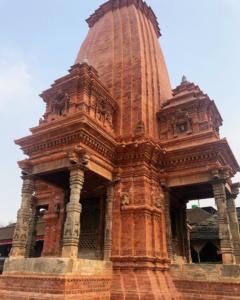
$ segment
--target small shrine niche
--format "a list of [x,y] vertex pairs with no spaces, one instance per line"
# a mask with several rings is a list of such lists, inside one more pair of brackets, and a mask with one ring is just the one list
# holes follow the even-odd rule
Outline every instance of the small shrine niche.
[[174,137],[178,137],[179,135],[188,134],[192,133],[192,120],[189,116],[188,112],[182,111],[181,109],[176,112],[175,116],[172,117],[172,127],[173,135]]

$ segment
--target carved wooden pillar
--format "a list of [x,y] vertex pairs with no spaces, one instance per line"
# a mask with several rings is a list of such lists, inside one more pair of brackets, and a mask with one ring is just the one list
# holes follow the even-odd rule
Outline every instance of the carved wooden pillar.
[[227,211],[226,196],[225,185],[223,181],[217,181],[212,185],[213,187],[213,191],[218,213],[219,234],[221,251],[223,264],[231,264],[235,263],[235,258],[233,254],[233,247],[231,231],[230,230],[229,219]]
[[227,210],[229,219],[230,227],[232,238],[233,245],[234,249],[234,253],[236,261],[236,263],[240,264],[240,242],[239,225],[238,221],[236,208],[235,203],[235,199],[236,198],[232,197],[231,198],[227,200]]
[[109,260],[111,256],[112,242],[112,220],[113,208],[114,188],[113,184],[112,183],[108,186],[107,191],[106,207],[105,218],[105,226],[104,245],[104,260]]
[[78,258],[78,247],[80,235],[80,217],[82,208],[80,202],[80,196],[84,181],[84,171],[79,165],[72,167],[70,174],[70,200],[67,206],[66,210],[67,214],[65,223],[64,228],[63,241],[62,256],[65,257]]
[[22,192],[22,197],[21,206],[18,212],[17,217],[17,221],[13,237],[12,247],[11,251],[10,256],[15,257],[26,257],[29,251],[29,237],[32,236],[31,230],[32,214],[32,202],[34,187],[34,182],[32,177],[23,175],[23,179]]

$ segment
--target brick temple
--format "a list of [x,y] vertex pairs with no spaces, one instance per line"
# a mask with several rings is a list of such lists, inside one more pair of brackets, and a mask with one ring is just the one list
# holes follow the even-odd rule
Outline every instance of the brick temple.
[[[222,118],[214,102],[196,85],[183,78],[179,86],[172,90],[162,51],[158,40],[161,35],[156,16],[150,7],[142,0],[111,0],[100,6],[88,19],[89,32],[80,49],[74,64],[66,75],[56,80],[41,96],[46,105],[46,111],[36,127],[30,129],[32,134],[16,141],[28,158],[19,162],[23,181],[21,206],[18,212],[10,256],[5,262],[3,273],[0,278],[0,299],[19,300],[31,299],[82,300],[189,299],[240,299],[240,281],[236,274],[240,274],[240,238],[235,203],[240,185],[231,181],[240,168],[226,140],[221,138],[219,134]],[[209,266],[191,264],[189,234],[186,217],[186,205],[189,200],[215,198],[217,209],[220,250],[222,264]],[[36,245],[36,226],[40,219],[43,224],[42,232],[43,243]]]

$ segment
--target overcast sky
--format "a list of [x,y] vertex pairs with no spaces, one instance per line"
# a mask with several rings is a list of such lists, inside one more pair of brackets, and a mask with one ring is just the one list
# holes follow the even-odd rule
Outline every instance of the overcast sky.
[[[0,215],[0,224],[6,224],[10,221],[14,221],[20,204],[21,179],[19,170],[16,162],[24,157],[12,140],[29,134],[27,129],[36,125],[44,110],[44,105],[38,96],[43,90],[47,89],[54,80],[66,74],[67,70],[73,64],[79,48],[88,30],[87,25],[84,20],[104,1],[100,0],[83,1],[79,0],[43,0],[39,1],[27,0],[0,0],[0,136],[1,140],[0,155],[0,198],[1,202]],[[240,98],[239,94],[240,84],[240,37],[240,0],[148,0],[158,18],[162,34],[160,41],[167,63],[172,85],[174,88],[179,82],[184,73],[189,80],[197,84],[216,102],[224,120],[224,125],[221,131],[221,136],[226,136],[236,156],[240,161]]]

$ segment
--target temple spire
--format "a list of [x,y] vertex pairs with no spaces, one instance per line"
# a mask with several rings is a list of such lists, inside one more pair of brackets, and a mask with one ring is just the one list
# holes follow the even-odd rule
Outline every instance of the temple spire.
[[184,75],[183,74],[181,84],[187,83],[188,81],[186,76]]

